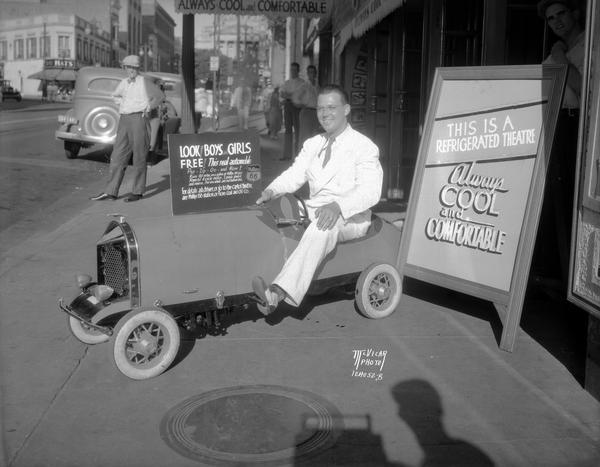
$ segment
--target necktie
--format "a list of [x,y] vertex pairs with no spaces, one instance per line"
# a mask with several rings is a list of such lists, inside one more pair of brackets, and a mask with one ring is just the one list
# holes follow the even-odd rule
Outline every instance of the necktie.
[[331,148],[335,138],[330,138],[327,143],[325,150],[325,155],[324,155],[322,167],[324,168],[329,161],[331,156]]

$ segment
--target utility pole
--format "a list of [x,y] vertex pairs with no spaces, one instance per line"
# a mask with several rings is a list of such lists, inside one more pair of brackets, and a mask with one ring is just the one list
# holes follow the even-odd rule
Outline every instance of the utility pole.
[[236,60],[237,66],[235,71],[236,75],[240,67],[240,38],[241,40],[240,33],[240,17],[238,14],[236,17],[237,32],[236,37],[237,37],[236,42]]

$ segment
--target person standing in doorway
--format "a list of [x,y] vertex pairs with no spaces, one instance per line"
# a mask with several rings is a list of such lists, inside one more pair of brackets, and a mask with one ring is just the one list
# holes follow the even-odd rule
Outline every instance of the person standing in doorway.
[[128,76],[120,82],[112,96],[118,104],[120,117],[118,125],[116,138],[111,156],[108,182],[104,192],[89,199],[96,201],[116,199],[130,157],[133,152],[133,183],[132,192],[124,201],[129,202],[137,201],[142,198],[145,190],[147,170],[147,158],[149,146],[149,113],[161,103],[163,94],[153,81],[140,75],[140,58],[136,55],[131,55],[124,58],[123,64]]
[[[567,66],[567,80],[555,132],[548,168],[544,198],[533,259],[534,274],[546,277],[555,277],[558,271],[562,284],[562,289],[566,289],[568,270],[568,254],[570,243],[572,208],[575,186],[575,172],[577,153],[580,102],[584,56],[584,30],[579,21],[579,11],[576,4],[570,0],[541,0],[537,6],[539,16],[545,21],[557,40],[553,43],[550,53],[542,64],[563,64]],[[550,251],[558,251],[560,264],[552,264],[553,256],[546,253]]]
[[290,68],[290,72],[291,78],[285,81],[280,90],[280,96],[283,100],[284,111],[283,114],[285,129],[285,135],[283,156],[281,160],[290,160],[297,154],[299,146],[299,118],[300,108],[294,105],[292,98],[299,90],[304,85],[305,81],[299,77],[299,63],[293,62]]
[[316,110],[318,90],[317,78],[317,71],[314,65],[307,66],[307,74],[308,80],[297,92],[293,97],[294,104],[300,108],[299,119],[299,125],[298,142],[300,146],[309,138],[323,131],[319,123]]

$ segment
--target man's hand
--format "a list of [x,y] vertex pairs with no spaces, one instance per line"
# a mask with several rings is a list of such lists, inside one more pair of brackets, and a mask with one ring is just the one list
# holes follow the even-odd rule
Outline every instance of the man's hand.
[[260,205],[272,199],[273,197],[273,191],[269,189],[267,189],[262,192],[260,197],[254,202],[258,205]]
[[567,47],[565,43],[561,41],[556,41],[552,47],[551,51],[551,55],[554,60],[555,61],[560,64],[569,64],[567,57],[566,58]]
[[341,210],[337,202],[333,202],[326,205],[320,207],[315,210],[315,215],[317,218],[317,228],[320,230],[330,230],[335,225],[341,214]]

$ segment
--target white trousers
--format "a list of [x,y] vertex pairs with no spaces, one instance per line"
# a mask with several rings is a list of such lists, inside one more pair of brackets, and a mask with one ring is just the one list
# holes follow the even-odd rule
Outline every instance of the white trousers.
[[306,230],[296,248],[288,258],[281,271],[272,282],[278,286],[287,294],[285,301],[293,306],[298,307],[302,301],[318,267],[326,256],[336,247],[337,243],[352,240],[365,235],[370,225],[370,214],[353,216],[348,222],[340,218],[331,230],[319,230],[314,215],[314,209],[309,208],[309,216],[312,221]]

